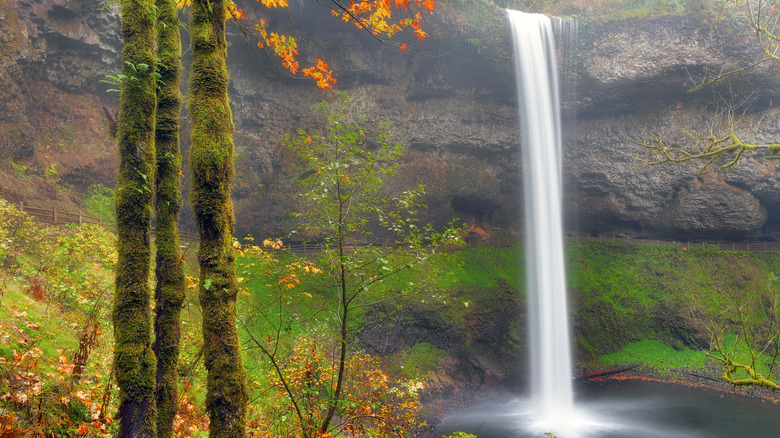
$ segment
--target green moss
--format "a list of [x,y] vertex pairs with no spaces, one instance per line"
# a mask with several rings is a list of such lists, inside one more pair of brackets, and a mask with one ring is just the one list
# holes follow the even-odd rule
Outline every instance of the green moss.
[[123,47],[122,55],[123,73],[128,79],[122,82],[117,135],[120,159],[116,196],[117,248],[116,292],[113,313],[115,345],[114,354],[114,373],[120,390],[119,421],[119,436],[156,437],[156,405],[154,400],[156,360],[151,347],[151,314],[150,307],[151,291],[149,285],[151,253],[150,244],[153,186],[155,167],[154,129],[156,98],[153,71],[154,59],[154,10],[152,2],[147,0],[121,0]]
[[666,371],[685,370],[691,371],[704,369],[707,358],[705,352],[685,348],[677,350],[657,340],[641,340],[627,345],[615,353],[601,356],[600,360],[606,364],[615,365],[640,363],[653,369],[662,372]]
[[199,260],[201,283],[199,291],[203,315],[204,359],[208,373],[206,403],[210,421],[209,430],[211,438],[241,437],[245,436],[247,395],[246,377],[236,325],[236,299],[238,290],[233,242],[233,208],[230,196],[231,181],[233,177],[233,126],[227,92],[228,78],[226,64],[227,50],[225,38],[225,0],[200,0],[193,3],[190,25],[191,44],[193,49],[193,61],[190,76],[190,111],[193,121],[190,163],[193,174],[191,199],[199,230],[200,239]]
[[160,79],[157,90],[158,98],[157,116],[155,130],[157,151],[156,218],[156,243],[155,340],[154,349],[157,359],[156,390],[158,437],[163,438],[173,437],[174,417],[178,410],[178,395],[177,372],[181,338],[181,310],[185,297],[185,281],[178,229],[179,211],[181,205],[179,179],[181,168],[181,159],[179,147],[179,122],[181,110],[181,46],[176,5],[174,0],[156,0],[158,15],[158,52]]
[[421,380],[427,377],[438,368],[440,359],[447,356],[446,351],[426,342],[422,342],[414,345],[407,351],[402,354],[402,364],[401,373],[408,378]]

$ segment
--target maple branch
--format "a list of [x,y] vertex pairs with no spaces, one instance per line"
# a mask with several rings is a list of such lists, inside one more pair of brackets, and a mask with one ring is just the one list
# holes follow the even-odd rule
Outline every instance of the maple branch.
[[763,144],[745,143],[739,139],[730,121],[729,126],[729,133],[719,137],[715,135],[694,135],[686,130],[682,131],[690,139],[704,144],[698,151],[692,152],[682,147],[670,145],[662,136],[653,140],[639,140],[633,139],[659,158],[651,161],[641,159],[636,160],[649,165],[655,165],[663,163],[680,163],[697,160],[705,160],[704,164],[698,169],[697,173],[701,174],[716,160],[728,154],[733,154],[733,159],[719,167],[725,169],[733,168],[739,161],[745,152],[750,152],[765,148],[774,157],[780,156],[780,144]]
[[292,390],[285,378],[285,374],[281,368],[275,356],[276,351],[272,352],[265,347],[262,342],[257,339],[254,334],[249,328],[243,319],[238,319],[244,327],[245,331],[249,336],[254,344],[262,351],[269,360],[274,368],[278,377],[294,408],[297,416],[301,425],[305,424],[304,417],[298,404],[296,395]]
[[707,72],[710,70],[709,66],[705,68],[704,75],[701,79],[694,78],[689,72],[688,74],[689,80],[695,85],[687,90],[688,92],[692,93],[700,90],[707,86],[713,85],[727,79],[752,69],[757,66],[775,59],[771,57],[764,57],[746,66],[740,68],[727,71],[722,70],[716,75],[712,75]]
[[[358,28],[363,30],[369,34],[374,39],[382,44],[397,47],[405,52],[408,51],[422,56],[423,54],[407,48],[406,44],[393,42],[379,37],[378,35],[382,33],[382,30],[368,23],[361,17],[356,14],[346,5],[339,0],[316,0],[316,2],[328,7],[337,14],[340,12],[350,17]],[[404,30],[408,29],[411,26],[408,25],[400,27]],[[409,11],[409,16],[412,17],[411,11]],[[371,0],[362,0],[366,2]]]
[[[764,56],[744,67],[738,68],[715,75],[709,75],[706,70],[703,78],[698,80],[689,75],[690,79],[695,85],[688,92],[695,92],[708,85],[714,84],[732,76],[742,73],[768,61],[780,61],[780,15],[777,4],[771,4],[762,0],[745,0],[746,5],[748,25],[751,31],[757,38]],[[724,6],[721,2],[720,6],[719,17],[725,14],[723,10]],[[715,52],[717,48],[713,47],[711,51]],[[753,35],[746,37],[751,40]]]

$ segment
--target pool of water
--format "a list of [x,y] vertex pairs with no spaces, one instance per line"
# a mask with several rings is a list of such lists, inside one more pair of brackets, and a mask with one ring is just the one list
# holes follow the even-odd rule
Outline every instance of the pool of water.
[[731,396],[725,393],[650,382],[634,381],[622,381],[603,384],[583,384],[576,388],[576,413],[572,418],[556,420],[555,425],[541,424],[533,418],[531,406],[527,399],[510,396],[494,399],[448,416],[437,428],[433,436],[437,438],[458,431],[477,434],[479,438],[544,438],[547,431],[560,438],[735,438],[765,438],[780,437],[780,406],[759,400]]

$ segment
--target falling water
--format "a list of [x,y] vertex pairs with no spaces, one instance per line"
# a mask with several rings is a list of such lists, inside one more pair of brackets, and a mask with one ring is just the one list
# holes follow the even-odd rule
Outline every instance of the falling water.
[[[481,438],[539,438],[549,431],[559,438],[661,438],[672,437],[703,438],[746,436],[777,436],[779,418],[766,404],[748,405],[755,400],[733,399],[712,393],[658,385],[650,386],[645,382],[626,382],[584,387],[578,394],[578,403],[574,405],[571,378],[569,331],[563,262],[561,206],[561,146],[559,96],[554,43],[549,19],[543,16],[509,11],[516,51],[516,64],[523,150],[528,272],[531,373],[531,394],[529,398],[499,397],[448,416],[436,431],[436,437],[462,431],[476,434]],[[569,101],[569,115],[575,111],[573,84],[566,88],[567,65],[562,63],[564,83],[560,96]],[[576,39],[576,22],[559,22],[564,25],[560,35],[573,31]],[[558,53],[566,51],[566,39],[559,39]],[[576,50],[576,40],[572,40],[571,51]],[[570,70],[567,79],[574,79],[574,72]]]
[[537,409],[535,415],[544,428],[563,437],[574,435],[574,414],[568,312],[564,266],[562,223],[561,128],[557,69],[551,20],[543,15],[509,10],[508,13],[513,33],[522,143],[527,253],[527,275],[531,389],[531,405]]

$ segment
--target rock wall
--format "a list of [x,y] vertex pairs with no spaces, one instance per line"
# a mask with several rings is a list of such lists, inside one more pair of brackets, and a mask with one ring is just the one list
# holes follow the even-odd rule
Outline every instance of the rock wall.
[[[316,101],[337,102],[340,90],[350,95],[352,114],[364,113],[374,126],[387,122],[393,139],[409,147],[394,188],[401,189],[422,183],[427,185],[428,219],[440,224],[458,216],[477,234],[519,230],[522,219],[519,138],[511,44],[502,11],[487,0],[441,0],[435,14],[424,23],[431,36],[424,43],[402,38],[411,48],[406,54],[330,17],[326,9],[293,2],[288,11],[263,12],[270,28],[297,35],[302,63],[326,58],[338,79],[337,92],[318,91],[308,79],[292,78],[235,25],[230,27],[231,96],[236,128],[238,174],[234,189],[238,231],[259,236],[283,236],[290,225],[289,212],[297,210],[294,153],[284,146],[284,135],[321,126],[321,115],[314,108]],[[705,134],[722,132],[726,125],[719,115],[725,106],[751,101],[751,106],[737,107],[736,129],[742,140],[775,144],[780,133],[780,112],[773,106],[780,82],[776,65],[763,64],[712,89],[689,91],[704,68],[727,69],[745,66],[761,54],[748,29],[733,16],[716,21],[708,14],[603,22],[582,20],[576,38],[569,35],[560,59],[566,86],[564,133],[567,225],[570,232],[684,239],[775,239],[780,237],[780,207],[776,162],[760,153],[746,157],[734,171],[718,170],[717,163],[701,175],[696,164],[646,166],[636,158],[652,159],[640,143],[661,136],[676,144],[691,143],[681,131]],[[111,185],[117,162],[109,129],[116,99],[99,80],[118,69],[121,44],[116,6],[105,8],[96,0],[0,0],[0,195],[13,200],[33,200],[78,208],[81,194],[93,183]],[[261,12],[252,3],[244,7],[250,22]],[[717,107],[716,96],[727,97]]]
[[15,202],[24,201],[40,207],[65,209],[73,212],[82,207],[82,193],[92,184],[114,185],[117,162],[107,114],[103,108],[116,108],[115,99],[107,94],[100,81],[106,74],[118,72],[118,51],[121,47],[117,6],[102,9],[103,2],[95,0],[70,1],[62,0],[0,0],[0,134],[0,196]]
[[[774,161],[759,153],[746,157],[734,171],[720,171],[718,161],[704,174],[697,174],[699,164],[644,166],[637,159],[654,160],[641,143],[663,136],[674,145],[695,145],[682,131],[705,135],[727,132],[722,111],[750,101],[750,106],[739,107],[735,124],[741,139],[760,143],[777,142],[780,114],[772,104],[778,90],[777,67],[764,64],[711,88],[690,91],[706,69],[726,71],[746,66],[762,55],[746,26],[735,17],[714,22],[712,16],[701,14],[684,17],[670,16],[605,23],[583,21],[574,40],[569,34],[561,61],[568,101],[564,102],[566,203],[569,230],[573,233],[607,234],[701,240],[772,239],[780,238],[779,205],[774,189],[778,177]],[[338,88],[350,94],[357,112],[366,112],[370,120],[389,122],[395,138],[410,148],[400,183],[423,182],[428,185],[429,218],[436,222],[458,216],[466,221],[474,232],[518,229],[522,218],[519,184],[523,161],[518,156],[517,110],[509,41],[501,11],[488,5],[457,9],[452,3],[443,3],[430,40],[417,46],[425,55],[406,55],[346,28],[326,36],[302,14],[295,30],[307,29],[308,56],[326,56],[342,80]],[[281,175],[289,168],[280,139],[286,131],[316,125],[316,115],[309,110],[312,101],[329,98],[327,94],[312,93],[312,86],[269,75],[267,67],[251,69],[247,63],[234,67],[234,104],[243,138],[238,145],[248,156],[247,168],[263,189],[263,194],[247,189],[248,206],[264,206],[244,216],[246,228],[258,233],[276,235],[290,206],[289,197],[274,197],[275,191],[295,188]],[[242,48],[236,58],[250,59]]]

